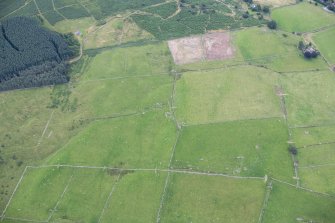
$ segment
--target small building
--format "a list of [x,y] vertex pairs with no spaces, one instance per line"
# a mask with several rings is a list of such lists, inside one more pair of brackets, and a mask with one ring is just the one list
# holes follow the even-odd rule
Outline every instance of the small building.
[[319,55],[319,51],[318,51],[314,48],[312,46],[308,46],[310,47],[307,47],[302,50],[305,57],[308,58],[315,58]]

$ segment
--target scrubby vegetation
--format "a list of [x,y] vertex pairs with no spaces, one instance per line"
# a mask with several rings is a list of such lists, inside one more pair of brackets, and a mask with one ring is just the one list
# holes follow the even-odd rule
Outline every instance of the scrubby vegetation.
[[[136,14],[132,16],[133,20],[142,28],[153,34],[157,39],[168,39],[180,37],[188,35],[204,33],[209,30],[224,29],[234,29],[242,27],[254,26],[266,23],[266,22],[263,18],[256,15],[252,15],[246,14],[242,7],[238,2],[232,1],[227,1],[219,2],[212,0],[198,1],[200,0],[182,0],[179,5],[180,11],[176,12],[175,15],[166,20],[155,16],[144,14]],[[172,4],[170,7],[174,7]]]
[[0,36],[0,90],[7,90],[21,88],[36,87],[46,85],[64,83],[68,81],[66,60],[74,56],[78,53],[78,43],[71,34],[66,34],[60,35],[40,27],[40,25],[34,20],[21,17],[17,17],[3,21],[0,26],[1,31]]
[[273,21],[269,21],[267,24],[267,26],[271,29],[276,29],[277,28],[277,24],[276,21],[272,20]]
[[162,3],[165,1],[163,0],[140,0],[142,1],[126,0],[121,1],[119,0],[94,0],[90,2],[95,4],[91,4],[87,5],[88,8],[92,13],[95,18],[99,20],[126,10],[139,10],[151,5]]

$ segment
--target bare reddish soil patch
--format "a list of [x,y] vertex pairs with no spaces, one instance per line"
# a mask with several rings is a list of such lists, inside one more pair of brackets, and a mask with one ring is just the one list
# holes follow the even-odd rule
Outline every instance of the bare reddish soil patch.
[[221,60],[230,58],[234,57],[235,51],[231,43],[231,37],[229,33],[225,32],[214,32],[216,33],[211,33],[200,36],[187,37],[169,41],[168,44],[174,60],[175,64],[184,64],[196,62],[206,60]]
[[219,60],[231,58],[234,56],[234,50],[231,44],[231,35],[225,32],[225,33],[219,32],[221,33],[211,33],[203,36],[203,45],[205,49],[205,58],[208,60]]
[[192,37],[182,38],[178,39],[169,41],[168,44],[173,57],[175,63],[178,64],[183,64],[190,63],[202,60],[204,55],[202,45],[202,41],[201,37],[197,36]]

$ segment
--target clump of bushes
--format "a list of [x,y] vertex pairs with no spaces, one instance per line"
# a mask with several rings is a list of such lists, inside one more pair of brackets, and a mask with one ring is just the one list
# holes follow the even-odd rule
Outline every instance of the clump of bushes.
[[267,24],[268,28],[273,29],[277,29],[277,22],[273,20],[269,21]]
[[293,155],[297,155],[298,153],[298,151],[296,147],[292,145],[289,145],[289,149],[288,147],[289,152]]

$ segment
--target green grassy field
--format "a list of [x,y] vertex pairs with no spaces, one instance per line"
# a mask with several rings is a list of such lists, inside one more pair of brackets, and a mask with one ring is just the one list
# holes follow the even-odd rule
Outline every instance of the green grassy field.
[[158,208],[160,203],[161,195],[163,192],[164,184],[167,173],[159,173],[133,172],[122,177],[115,190],[111,201],[104,214],[101,222],[137,222],[142,223],[151,222],[155,222]]
[[335,34],[335,29],[334,28],[315,34],[313,37],[313,39],[322,55],[325,57],[330,64],[335,64],[335,49],[333,43],[332,45],[332,40]]
[[[69,179],[73,173],[73,169],[42,169],[35,170],[28,170],[27,174],[25,178],[17,192],[16,197],[11,204],[10,208],[8,209],[7,216],[10,217],[15,217],[32,219],[36,221],[42,221],[48,219],[50,212],[54,207],[59,199],[69,181]],[[35,210],[39,210],[36,213]]]
[[271,16],[278,24],[279,28],[285,31],[292,32],[306,32],[316,30],[329,25],[335,25],[335,18],[332,14],[325,11],[319,6],[305,2],[293,6],[285,7],[273,10]]
[[[29,170],[29,171],[17,193],[17,195],[7,213],[9,218],[13,210],[14,214],[19,209],[20,213],[13,216],[21,218],[32,219],[36,221],[41,221],[51,219],[54,221],[57,219],[66,219],[68,218],[87,222],[92,221],[97,221],[101,210],[103,209],[106,198],[110,192],[118,176],[109,174],[108,172],[101,170],[93,170],[87,169],[83,170],[70,168],[41,168],[43,169]],[[26,190],[30,188],[34,190]]]
[[334,164],[335,166],[335,158],[334,156],[335,152],[334,145],[328,144],[330,145],[321,145],[300,149],[299,148],[299,152],[298,156],[299,160],[299,164],[301,167],[317,165]]
[[295,143],[297,147],[302,147],[310,145],[318,144],[323,143],[329,143],[334,141],[335,133],[335,126],[331,125],[327,126],[316,127],[304,128],[298,128],[292,129],[293,137]]
[[335,83],[332,72],[327,71],[322,72],[316,72],[294,73],[287,74],[281,76],[281,80],[285,94],[286,103],[287,107],[289,124],[292,126],[319,124],[327,124],[334,120],[333,115],[335,111],[333,106],[335,103],[334,97],[332,89]]
[[188,124],[210,123],[213,122],[246,119],[277,117],[282,116],[279,98],[275,92],[275,87],[278,83],[276,74],[268,70],[251,66],[242,66],[238,67],[227,68],[203,72],[191,72],[183,73],[182,78],[177,82],[176,105],[176,113],[179,121]]
[[308,60],[303,57],[297,47],[299,42],[302,38],[292,34],[279,31],[272,31],[266,28],[254,28],[235,32],[235,43],[246,61],[258,65],[262,65],[279,72],[291,72],[304,70],[323,69],[327,69],[327,66],[324,61],[320,58],[313,60]]
[[[154,77],[126,78],[127,79],[94,81],[84,83],[76,88],[73,93],[73,97],[81,97],[81,102],[78,108],[90,113],[90,118],[108,117],[117,116],[121,114],[126,114],[143,111],[166,106],[168,103],[170,98],[172,85],[171,77],[158,75]],[[109,90],[113,88],[113,91]]]
[[[293,170],[290,165],[290,159],[287,147],[288,135],[284,120],[278,119],[268,119],[266,120],[258,120],[229,122],[221,124],[203,125],[186,127],[183,131],[176,148],[173,164],[173,168],[192,169],[199,171],[206,171],[224,173],[231,175],[252,176],[262,177],[268,175],[289,181],[293,178]],[[273,138],[274,134],[277,137]]]
[[[170,54],[168,49],[165,44],[155,44],[140,47],[122,48],[118,48],[114,50],[105,51],[95,56],[89,66],[87,71],[83,77],[83,80],[90,80],[103,79],[134,76],[139,76],[158,75],[165,74],[167,77],[173,67],[172,62]],[[106,67],[102,71],[101,67]]]
[[260,180],[248,180],[230,179],[218,177],[213,177],[175,174],[171,176],[171,181],[167,190],[166,203],[162,211],[162,222],[224,222],[234,223],[247,222],[257,222],[259,213],[262,205],[265,188],[265,184]]
[[[320,57],[307,61],[297,47],[300,40],[312,41],[331,65],[335,62],[333,43],[335,16],[308,2],[272,9],[271,17],[278,22],[278,30],[268,30],[263,19],[259,20],[256,13],[247,8],[247,4],[236,0],[146,0],[142,1],[96,0],[2,0],[0,4],[0,19],[20,15],[38,18],[39,10],[45,26],[61,33],[80,31],[84,50],[82,58],[70,67],[71,80],[68,84],[0,93],[0,223],[41,222],[67,223],[110,222],[168,223],[172,222],[283,223],[311,222],[333,223],[335,202],[334,148],[335,134],[335,80],[328,64]],[[175,66],[166,39],[222,30],[230,30],[235,56],[227,60],[205,61]],[[298,181],[295,177],[293,161],[288,149],[288,142],[297,147],[296,161]],[[243,19],[241,14],[250,11],[249,18]],[[305,35],[296,35],[291,32],[312,32]],[[274,182],[269,195],[269,182]]]
[[335,191],[334,184],[335,183],[334,176],[335,178],[334,173],[335,167],[334,165],[331,165],[327,166],[323,166],[312,168],[300,168],[299,171],[301,179],[302,185],[305,187],[310,188],[317,191],[329,194],[333,196],[335,195]]
[[158,112],[149,112],[146,114],[140,114],[132,117],[128,117],[112,120],[103,120],[94,122],[83,131],[75,137],[51,159],[48,163],[55,164],[67,164],[93,166],[104,166],[142,168],[165,168],[168,166],[169,156],[175,141],[175,127],[172,121],[168,119],[164,116],[164,112],[160,111]]
[[295,188],[291,186],[275,183],[274,182],[273,187],[268,204],[265,212],[264,221],[266,223],[293,223],[297,222],[297,219],[303,219],[300,221],[313,221],[318,222],[331,223],[335,217],[335,214],[332,210],[335,203],[334,199],[304,191]]

